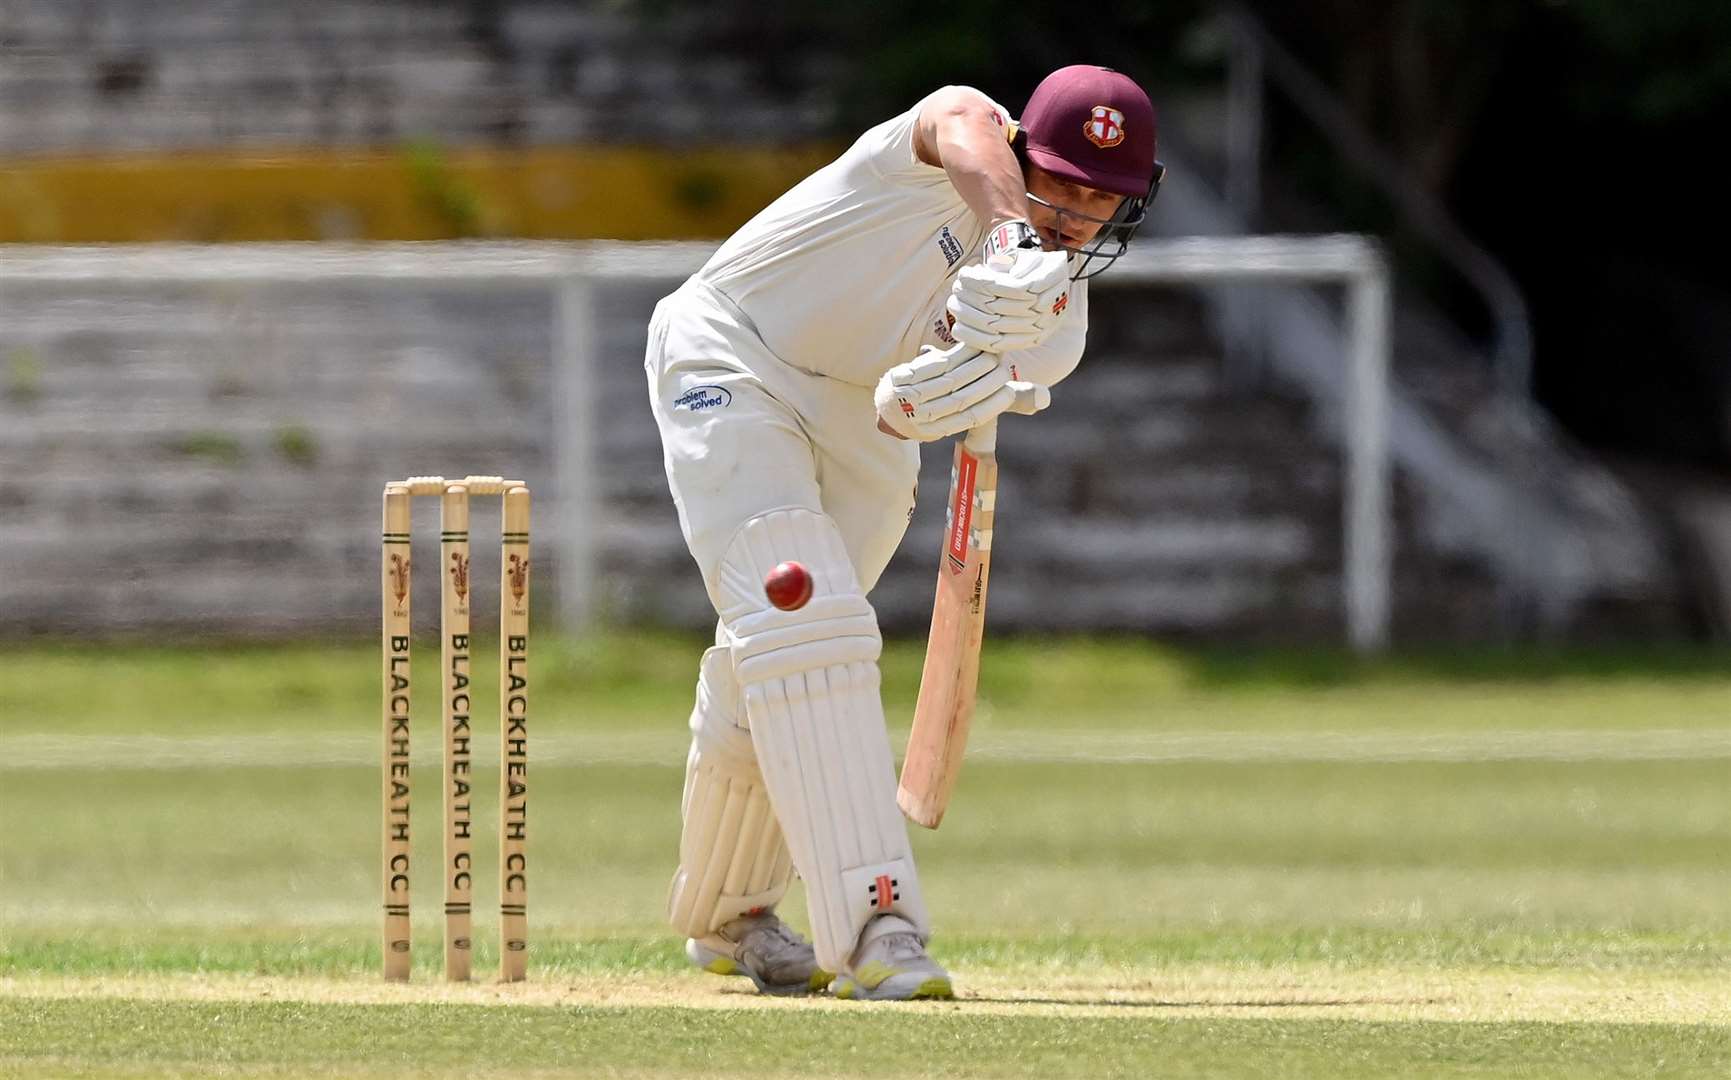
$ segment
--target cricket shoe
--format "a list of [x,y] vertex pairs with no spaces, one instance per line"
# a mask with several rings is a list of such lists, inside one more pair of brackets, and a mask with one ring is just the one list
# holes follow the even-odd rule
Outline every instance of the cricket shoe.
[[686,955],[694,965],[713,974],[748,977],[761,993],[780,996],[808,994],[822,991],[835,977],[818,966],[812,946],[771,912],[731,920],[706,937],[687,939]]
[[953,999],[954,993],[949,974],[927,954],[924,944],[911,923],[895,915],[880,915],[867,924],[846,971],[838,975],[830,985],[831,994],[840,999],[875,1000],[904,1000]]

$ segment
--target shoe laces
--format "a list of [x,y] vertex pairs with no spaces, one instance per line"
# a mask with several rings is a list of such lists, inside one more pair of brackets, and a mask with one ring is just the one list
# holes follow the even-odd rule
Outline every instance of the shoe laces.
[[883,952],[886,959],[894,961],[926,960],[925,948],[916,933],[898,932],[884,935],[872,943]]
[[741,949],[767,958],[778,956],[789,950],[802,947],[805,943],[783,922],[775,916],[763,916],[752,920],[740,933],[737,940]]

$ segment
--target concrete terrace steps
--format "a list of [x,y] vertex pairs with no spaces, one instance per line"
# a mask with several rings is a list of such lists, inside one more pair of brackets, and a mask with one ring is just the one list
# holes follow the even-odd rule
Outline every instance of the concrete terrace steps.
[[1223,570],[1247,568],[1261,574],[1273,574],[1295,566],[1318,566],[1325,569],[1338,562],[1338,553],[1318,551],[1308,523],[1296,515],[1248,515],[1217,512],[1211,515],[1169,514],[1133,519],[1098,516],[1055,515],[1017,525],[1012,537],[1022,545],[1006,544],[1005,561],[1011,568],[1060,576],[1067,580],[1122,577],[1127,573],[1175,573],[1197,568],[1216,573]]
[[[539,565],[557,564],[558,488],[551,481],[551,305],[529,294],[287,288],[241,291],[239,300],[187,290],[60,293],[42,288],[7,297],[0,357],[38,370],[30,394],[0,393],[0,633],[162,628],[252,634],[368,626],[376,601],[378,485],[389,476],[434,471],[521,472],[536,489]],[[1224,386],[1195,301],[1182,290],[1128,290],[1095,303],[1094,349],[1041,418],[1005,420],[992,624],[998,630],[1093,626],[1208,638],[1339,634],[1339,459],[1312,431],[1307,408],[1278,394],[1241,395]],[[603,290],[592,378],[602,502],[588,522],[602,573],[597,587],[603,610],[618,618],[703,626],[711,617],[668,496],[639,360],[650,306],[671,284]],[[890,629],[918,633],[929,615],[950,454],[947,443],[926,448],[917,513],[873,600]],[[1410,577],[1443,582],[1450,598],[1474,598],[1439,568]],[[548,575],[540,610],[552,611],[555,578]],[[1443,612],[1449,626],[1471,617]]]
[[310,0],[289,4],[252,0],[220,5],[138,5],[125,0],[99,0],[73,5],[23,0],[0,9],[0,37],[22,64],[11,80],[0,72],[0,152],[129,151],[281,144],[369,145],[415,137],[474,143],[546,143],[576,138],[605,141],[713,139],[720,130],[732,137],[783,142],[824,132],[835,104],[821,91],[834,58],[801,51],[770,68],[732,55],[726,44],[754,33],[747,17],[714,12],[657,18],[568,6],[515,3],[491,13],[469,4],[388,0]]
[[268,0],[229,0],[221,5],[160,3],[140,4],[123,0],[71,4],[56,0],[13,0],[0,10],[0,30],[19,46],[41,48],[195,45],[234,40],[265,42],[308,35],[341,37],[372,36],[395,39],[421,37],[447,41],[461,36],[467,20],[460,4],[395,3],[384,0],[298,0],[290,5]]

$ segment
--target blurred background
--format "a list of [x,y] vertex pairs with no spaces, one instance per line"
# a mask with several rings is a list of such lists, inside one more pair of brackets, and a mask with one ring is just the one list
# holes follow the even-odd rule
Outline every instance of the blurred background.
[[[329,247],[325,278],[306,276],[283,248],[252,253],[231,276],[201,250],[91,254],[52,274],[41,245],[417,241],[717,240],[868,127],[945,82],[970,82],[1017,110],[1041,74],[1078,59],[1120,66],[1151,88],[1172,180],[1153,216],[1156,236],[1358,232],[1378,238],[1394,264],[1391,636],[1396,645],[1724,641],[1731,626],[1731,308],[1715,178],[1699,164],[1731,114],[1731,7],[1704,0],[1633,6],[1605,0],[1107,4],[1081,23],[1065,8],[1005,4],[568,2],[549,0],[4,0],[0,29],[0,635],[215,634],[247,637],[371,631],[378,486],[406,473],[523,475],[538,491],[540,583],[590,591],[582,602],[540,592],[539,612],[612,624],[698,629],[710,616],[677,532],[637,364],[649,308],[677,279],[617,281],[592,269],[581,344],[583,408],[560,391],[562,313],[547,281],[344,278],[350,247]],[[992,589],[994,629],[1130,631],[1183,641],[1309,643],[1342,641],[1342,335],[1339,291],[1325,286],[1114,286],[1107,276],[1085,365],[1034,430],[1011,424],[1004,440],[1005,536]],[[875,597],[889,630],[918,633],[924,622],[949,449],[932,447],[910,538]],[[597,465],[592,485],[573,480],[559,440],[577,438]]]

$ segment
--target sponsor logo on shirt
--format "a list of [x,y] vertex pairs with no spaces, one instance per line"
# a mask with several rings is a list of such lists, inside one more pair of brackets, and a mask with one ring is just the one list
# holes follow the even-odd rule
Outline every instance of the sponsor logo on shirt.
[[672,408],[676,410],[684,409],[694,413],[716,408],[725,407],[731,403],[731,392],[724,387],[704,385],[691,388],[672,401]]
[[937,238],[937,244],[940,251],[944,256],[948,267],[954,267],[963,256],[963,249],[961,244],[952,234],[948,226],[943,226]]

